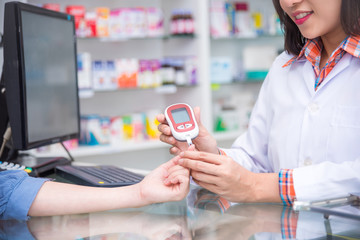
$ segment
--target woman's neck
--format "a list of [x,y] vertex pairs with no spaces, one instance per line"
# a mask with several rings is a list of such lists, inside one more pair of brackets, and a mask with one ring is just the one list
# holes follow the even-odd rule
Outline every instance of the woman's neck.
[[321,69],[323,68],[330,57],[331,55],[340,44],[347,36],[343,30],[342,28],[335,32],[334,32],[321,36],[321,39],[323,44],[323,48],[321,53],[320,68]]

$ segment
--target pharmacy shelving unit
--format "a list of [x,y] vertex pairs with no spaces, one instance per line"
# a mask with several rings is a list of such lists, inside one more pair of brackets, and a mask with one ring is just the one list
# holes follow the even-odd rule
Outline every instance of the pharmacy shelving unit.
[[[176,102],[186,102],[193,106],[200,106],[202,123],[212,132],[214,124],[214,99],[220,94],[240,95],[242,90],[257,92],[261,83],[241,84],[234,84],[219,86],[217,91],[213,91],[210,79],[210,57],[215,56],[227,56],[239,57],[242,53],[243,46],[251,44],[278,44],[280,38],[272,37],[245,39],[232,38],[218,39],[211,39],[209,31],[209,12],[210,0],[104,0],[100,1],[94,0],[52,0],[51,3],[59,3],[63,11],[67,5],[83,5],[88,9],[104,6],[112,8],[123,7],[159,7],[164,11],[165,29],[165,36],[153,38],[131,38],[127,39],[87,38],[78,38],[77,44],[78,52],[89,52],[93,59],[105,60],[120,58],[159,59],[165,56],[197,56],[197,74],[198,84],[194,86],[180,87],[169,89],[131,89],[111,91],[97,91],[82,97],[80,101],[81,114],[98,114],[106,116],[113,116],[131,113],[142,112],[153,109],[161,112],[169,105]],[[111,146],[81,147],[70,151],[76,161],[100,164],[110,164],[122,167],[135,168],[150,170],[171,158],[168,145],[157,140],[148,142],[131,142],[117,146]],[[195,37],[173,37],[168,34],[172,9],[176,8],[191,9],[193,13],[195,22]],[[232,141],[243,132],[243,128],[235,131],[214,134],[221,146],[229,146]],[[62,155],[66,156],[66,152],[60,148],[51,152],[35,153],[39,155]],[[50,0],[24,0],[23,2],[34,4],[41,4],[50,3]],[[257,0],[251,2],[257,2],[269,4],[267,0]]]
[[[202,118],[206,126],[211,126],[211,95],[208,68],[209,51],[208,12],[203,10],[208,8],[208,0],[201,0],[197,1],[187,0],[178,1],[174,0],[104,0],[100,1],[94,0],[52,0],[51,3],[59,3],[63,11],[67,5],[83,5],[87,9],[104,6],[109,8],[128,7],[159,7],[164,11],[165,29],[165,35],[160,37],[116,39],[102,38],[78,38],[77,45],[78,52],[89,52],[93,60],[106,60],[120,58],[159,59],[168,56],[196,56],[198,64],[197,69],[198,84],[191,86],[168,88],[131,89],[111,91],[96,91],[91,94],[81,94],[80,107],[81,114],[97,114],[105,116],[114,116],[151,110],[161,112],[169,105],[176,102],[186,102],[193,106],[201,106]],[[170,159],[169,146],[157,140],[146,142],[131,142],[115,146],[108,145],[92,147],[80,147],[69,151],[76,161],[92,163],[117,165],[122,167],[139,168],[149,170]],[[177,37],[169,36],[169,25],[172,9],[191,9],[195,19],[195,33],[193,37]],[[57,148],[51,152],[35,153],[39,155],[67,155],[62,149]],[[41,5],[50,2],[47,0],[27,0],[28,3]]]
[[[243,77],[240,81],[237,79],[230,83],[212,84],[211,99],[213,108],[211,110],[213,121],[213,131],[215,131],[217,114],[219,110],[218,103],[221,102],[225,104],[227,108],[235,109],[239,120],[237,129],[226,132],[215,132],[214,134],[220,146],[230,147],[234,140],[246,130],[249,118],[252,108],[255,103],[256,99],[264,78],[256,79],[248,79]],[[251,12],[255,11],[263,14],[263,34],[245,37],[239,37],[232,35],[225,37],[210,37],[209,52],[210,59],[215,58],[222,58],[224,57],[232,59],[235,69],[244,65],[244,52],[249,47],[269,47],[274,48],[278,52],[282,51],[283,47],[283,36],[280,34],[268,34],[266,27],[270,25],[267,22],[275,19],[269,19],[274,16],[275,11],[271,1],[264,0],[246,1],[236,1],[239,2],[247,2]],[[209,8],[211,1],[209,0]],[[228,2],[236,2],[232,0]],[[260,54],[259,58],[263,57]]]

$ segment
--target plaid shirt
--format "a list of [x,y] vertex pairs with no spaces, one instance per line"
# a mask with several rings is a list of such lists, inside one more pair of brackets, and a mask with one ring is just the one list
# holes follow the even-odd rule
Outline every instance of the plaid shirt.
[[[301,51],[299,55],[294,57],[287,62],[283,67],[286,67],[290,65],[301,58],[304,57],[311,63],[315,72],[316,79],[315,84],[315,91],[335,66],[346,53],[350,54],[355,57],[360,58],[360,36],[348,36],[335,50],[331,55],[323,69],[320,69],[319,64],[320,66],[321,51],[323,47],[322,42],[318,39],[308,40]],[[284,205],[292,205],[292,204],[296,197],[293,180],[293,169],[282,169],[279,173],[279,183],[280,195]]]
[[360,58],[360,36],[349,36],[343,40],[343,41],[335,50],[331,55],[325,65],[321,70],[320,67],[321,52],[323,48],[323,45],[319,38],[308,40],[305,44],[299,55],[294,57],[287,62],[283,67],[287,67],[296,61],[304,57],[312,64],[315,73],[316,79],[315,84],[314,82],[315,92],[319,86],[324,80],[335,66],[338,63],[345,53],[349,53],[355,57]]

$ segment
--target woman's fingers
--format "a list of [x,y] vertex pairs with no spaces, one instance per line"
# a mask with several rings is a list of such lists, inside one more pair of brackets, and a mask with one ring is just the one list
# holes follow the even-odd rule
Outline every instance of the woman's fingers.
[[193,179],[195,183],[204,188],[214,193],[217,193],[219,189],[218,188],[216,185],[202,182],[195,179]]
[[163,168],[167,171],[166,172],[164,177],[167,177],[169,175],[169,171],[174,167],[177,167],[178,160],[180,157],[178,156],[176,156],[174,157],[168,161],[166,163],[162,164]]
[[167,143],[171,145],[175,145],[177,143],[176,139],[172,136],[167,135],[163,134],[161,134],[159,138],[160,140],[161,141],[165,143]]
[[[169,169],[168,170],[168,176],[169,176],[177,172],[184,170],[187,172],[189,171],[189,170],[179,165],[175,165]],[[176,159],[175,157],[174,159]]]
[[177,147],[171,147],[169,151],[171,153],[169,154],[175,155],[179,155],[181,152],[181,150]]
[[171,131],[170,126],[169,128],[168,124],[159,124],[158,126],[158,130],[163,134],[170,136],[172,134]]
[[[174,180],[181,176],[179,175],[185,176],[189,178],[189,169],[187,169],[179,165],[175,165],[173,165],[173,166],[168,169],[165,177],[166,177],[164,181],[165,184],[170,184],[170,183],[174,184],[178,182]],[[175,159],[179,158],[178,157],[174,157],[173,160],[174,164],[175,164]]]
[[191,175],[193,178],[194,179],[201,182],[209,184],[217,185],[218,181],[219,183],[219,178],[217,176],[211,175],[201,172],[193,170],[191,171]]
[[184,169],[179,170],[175,172],[174,172],[167,177],[164,181],[165,185],[174,184],[178,183],[181,178],[185,177],[189,178],[189,170],[182,168]]
[[224,161],[220,159],[222,158],[222,156],[205,152],[195,151],[186,151],[182,153],[181,152],[180,157],[185,158],[192,159],[209,163],[217,165],[219,165]]
[[209,163],[197,160],[194,160],[185,158],[181,158],[174,161],[176,162],[180,165],[186,168],[188,168],[195,171],[201,172],[212,175],[216,176],[219,170],[219,166]]
[[161,123],[167,123],[166,119],[164,114],[158,114],[156,117],[157,120]]

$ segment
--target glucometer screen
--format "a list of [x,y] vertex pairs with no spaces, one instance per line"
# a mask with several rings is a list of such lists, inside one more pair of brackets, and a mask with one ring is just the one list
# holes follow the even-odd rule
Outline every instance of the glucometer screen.
[[187,111],[186,112],[186,108],[181,108],[173,110],[172,109],[171,113],[176,124],[177,124],[190,121],[190,118]]

